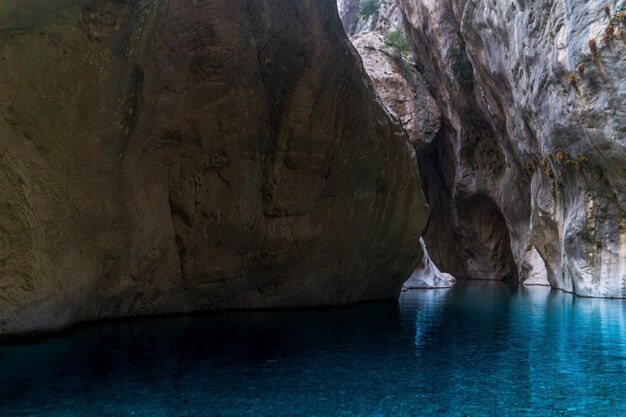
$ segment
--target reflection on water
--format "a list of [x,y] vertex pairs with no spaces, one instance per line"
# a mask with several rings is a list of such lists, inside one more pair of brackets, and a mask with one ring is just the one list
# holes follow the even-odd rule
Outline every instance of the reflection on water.
[[450,290],[420,290],[403,293],[400,303],[368,304],[346,309],[275,312],[238,312],[114,323],[85,327],[41,341],[0,347],[0,415],[66,416],[125,415],[145,416],[338,415],[467,415],[471,416],[566,415],[626,415],[626,302],[619,300],[582,299],[542,287],[522,288],[501,283],[461,282]]
[[[408,295],[403,304],[415,305],[417,329],[431,329],[424,334],[418,330],[416,340],[418,358],[430,369],[421,371],[431,376],[431,382],[441,388],[436,400],[453,415],[466,413],[472,415],[523,415],[532,414],[541,415],[562,413],[574,415],[626,415],[626,340],[625,323],[626,305],[623,301],[579,298],[543,287],[521,288],[491,283],[461,283],[456,292],[424,296],[416,293]],[[426,307],[420,307],[427,297]]]

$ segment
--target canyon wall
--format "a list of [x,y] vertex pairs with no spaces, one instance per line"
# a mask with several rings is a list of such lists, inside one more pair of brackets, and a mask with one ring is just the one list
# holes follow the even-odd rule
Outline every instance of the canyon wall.
[[0,334],[61,328],[75,322],[123,316],[209,309],[342,305],[362,300],[394,298],[421,258],[420,236],[427,216],[414,154],[399,123],[380,103],[356,53],[342,29],[334,0],[246,1],[139,0],[131,2],[96,0],[11,0],[0,5],[0,95],[2,99],[0,135]]
[[[584,296],[626,297],[626,76],[625,2],[606,2],[528,1],[497,2],[474,0],[383,0],[374,31],[384,38],[397,31],[404,34],[410,47],[414,69],[420,73],[442,114],[441,128],[430,145],[419,151],[424,190],[432,210],[425,237],[430,256],[438,267],[458,277],[497,279],[514,277],[527,284],[546,284]],[[356,43],[364,34],[354,37]]]

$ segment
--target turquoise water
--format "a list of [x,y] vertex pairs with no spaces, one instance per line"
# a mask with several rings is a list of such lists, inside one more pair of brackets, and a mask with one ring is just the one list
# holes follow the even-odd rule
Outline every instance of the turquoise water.
[[417,416],[434,415],[457,416],[626,416],[626,302],[619,300],[584,299],[544,288],[525,289],[504,284],[472,282],[451,289],[406,292],[398,303],[368,304],[345,309],[274,312],[239,312],[121,322],[86,326],[48,339],[0,347],[0,416]]

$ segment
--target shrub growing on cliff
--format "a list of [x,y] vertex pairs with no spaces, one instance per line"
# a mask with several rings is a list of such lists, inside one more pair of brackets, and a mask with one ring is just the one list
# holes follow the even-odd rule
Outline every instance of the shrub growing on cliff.
[[603,174],[603,173],[602,169],[598,166],[594,166],[591,170],[591,173],[594,178],[598,179],[602,178]]
[[532,160],[531,162],[523,164],[522,163],[522,168],[526,173],[528,176],[532,176],[534,172],[535,168],[534,162]]
[[590,39],[588,42],[588,43],[592,56],[595,58],[597,55],[598,50],[597,43],[595,39]]
[[373,16],[377,20],[381,4],[381,0],[362,0],[359,4],[359,15],[362,19],[366,20]]
[[613,24],[608,24],[605,30],[605,33],[602,40],[605,44],[609,42],[613,39],[614,35],[614,28]]
[[405,35],[398,31],[394,31],[387,34],[384,39],[384,43],[388,46],[394,48],[399,54],[404,55],[409,53],[409,44]]
[[570,74],[568,76],[568,80],[569,84],[573,86],[573,87],[577,87],[577,80],[575,76],[576,75]]
[[577,158],[579,159],[573,160],[573,161],[575,169],[577,172],[581,171],[589,162],[589,158],[584,155],[582,155]]
[[557,151],[556,156],[556,157],[559,162],[564,162],[571,158],[570,157],[568,153],[563,151]]

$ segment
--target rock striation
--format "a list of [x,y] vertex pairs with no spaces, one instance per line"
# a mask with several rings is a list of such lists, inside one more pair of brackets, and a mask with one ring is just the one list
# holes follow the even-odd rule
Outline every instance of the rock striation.
[[[383,0],[380,8],[381,22],[394,21],[399,9],[403,22],[401,28],[408,37],[417,71],[421,73],[443,116],[442,126],[432,146],[420,153],[420,166],[426,195],[432,211],[425,237],[431,259],[443,270],[460,277],[495,279],[514,277],[527,284],[551,286],[589,297],[626,297],[626,77],[625,3],[600,1],[576,2],[557,0],[546,2],[487,2],[463,0]],[[379,24],[378,32],[386,29]]]
[[114,317],[208,309],[342,305],[362,300],[394,298],[421,258],[419,238],[427,216],[415,160],[401,125],[379,101],[355,51],[343,31],[334,0],[173,1],[11,0],[0,5],[0,95],[2,99],[0,136],[0,334],[61,328],[76,322]]

